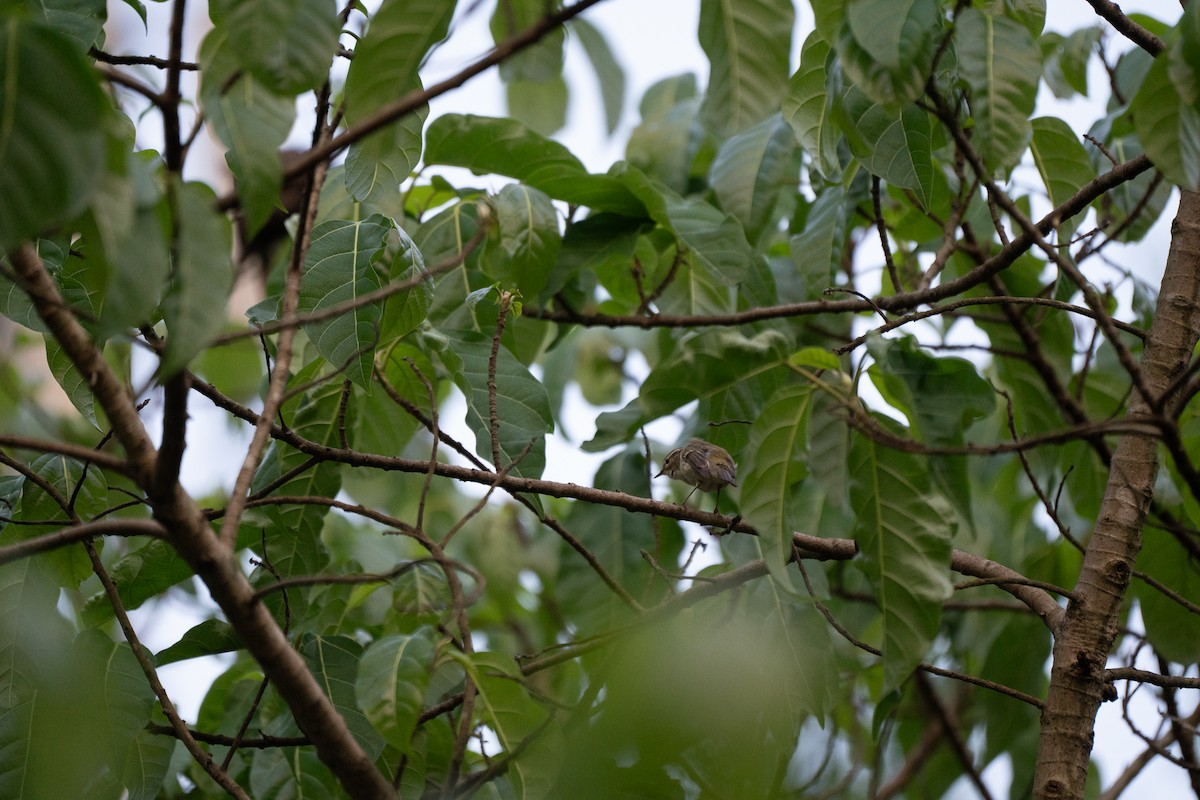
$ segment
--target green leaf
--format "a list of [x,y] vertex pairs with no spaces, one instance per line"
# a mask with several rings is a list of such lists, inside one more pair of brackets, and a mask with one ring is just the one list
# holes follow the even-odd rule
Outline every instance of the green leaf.
[[742,0],[736,3],[701,0],[698,38],[710,62],[710,81],[702,109],[702,115],[706,125],[723,137],[745,130],[777,110],[789,69],[790,44],[795,12],[791,0]]
[[685,74],[661,80],[648,89],[639,105],[643,119],[631,133],[625,150],[628,162],[676,191],[685,192],[693,179],[701,176],[705,158],[712,153],[712,137],[704,129],[699,120],[701,98],[696,96],[696,80],[694,75]]
[[[1033,135],[1031,145],[1031,153],[1046,188],[1051,205],[1057,207],[1074,195],[1076,191],[1096,177],[1086,152],[1078,137],[1063,120],[1051,117],[1040,117],[1032,121]],[[1069,241],[1075,228],[1075,220],[1064,220],[1059,227],[1059,241]]]
[[94,45],[103,46],[102,30],[107,17],[107,4],[102,0],[40,0],[35,3],[29,3],[32,18],[42,22],[75,40],[80,52],[86,52]]
[[934,357],[925,352],[911,335],[893,339],[871,338],[868,349],[876,363],[869,368],[870,377],[886,400],[907,416],[918,439],[933,444],[962,444],[966,430],[972,423],[992,413],[996,405],[996,391],[979,373],[976,365],[965,359],[953,357]]
[[1174,39],[1166,52],[1155,60],[1129,106],[1135,130],[1148,156],[1170,181],[1183,188],[1194,190],[1200,187],[1200,76],[1182,53],[1181,39]]
[[972,143],[988,168],[996,172],[1005,172],[1018,162],[1027,146],[1030,135],[1029,117],[1033,112],[1040,73],[1040,54],[1028,30],[1018,23],[1006,18],[989,16],[973,8],[967,8],[958,16],[954,39],[960,74],[970,88],[970,104],[974,119]]
[[854,153],[869,171],[893,185],[912,190],[924,208],[928,208],[932,198],[934,178],[933,145],[933,128],[929,115],[912,103],[898,109],[872,101],[854,85],[847,85],[840,99],[838,116],[844,120],[843,129]]
[[243,644],[230,624],[222,620],[208,619],[192,627],[175,643],[158,652],[155,657],[157,667],[190,659],[236,651],[242,648]]
[[839,183],[823,189],[810,210],[803,231],[791,237],[790,246],[792,257],[802,278],[796,300],[818,299],[823,291],[834,284],[834,277],[841,266],[846,233],[847,195],[846,191]]
[[[166,541],[154,539],[127,553],[109,567],[110,576],[116,586],[124,608],[128,610],[139,608],[148,600],[194,577],[193,570]],[[86,625],[98,627],[105,624],[113,619],[113,610],[106,593],[99,592],[88,600],[84,607],[83,618]]]
[[828,62],[831,50],[829,44],[816,31],[807,37],[802,49],[799,69],[790,78],[787,95],[782,100],[782,115],[790,125],[798,141],[810,157],[815,168],[828,180],[835,180],[842,174],[838,156],[838,144],[841,138],[841,131],[833,122],[832,99],[826,91]]
[[[1200,623],[1194,615],[1186,613],[1178,604],[1153,587],[1139,581],[1134,590],[1140,604],[1148,638],[1158,654],[1170,661],[1182,664],[1190,664],[1200,660]],[[1185,549],[1170,535],[1146,536],[1136,566],[1182,596],[1193,600],[1200,596],[1200,580]]]
[[644,215],[645,209],[634,194],[613,176],[589,174],[580,161],[563,146],[529,130],[514,120],[490,118],[471,115],[444,114],[432,123],[426,133],[425,162],[468,168],[479,174],[490,173],[505,175],[544,192],[553,198],[601,211],[609,211],[635,217]]
[[[527,446],[532,445],[521,461],[514,466],[510,474],[535,478],[541,477],[545,467],[545,436],[555,428],[545,387],[503,346],[497,352],[495,380],[501,463],[496,468],[507,468]],[[489,407],[488,373],[492,342],[491,338],[471,331],[447,331],[453,342],[453,358],[448,366],[467,401],[467,422],[475,436],[477,454],[488,461],[493,460]],[[441,357],[446,361],[452,354],[444,352]]]
[[792,131],[779,115],[775,115],[730,138],[722,144],[711,167],[710,182],[723,209],[738,218],[750,239],[755,239],[773,222],[773,212],[782,192],[793,191],[788,185],[790,177],[793,181],[795,142]]
[[1066,37],[1056,33],[1045,33],[1039,41],[1043,59],[1043,74],[1047,85],[1058,99],[1067,99],[1076,94],[1088,96],[1087,66],[1093,51],[1102,36],[1103,29],[1097,26],[1078,29]]
[[[309,249],[305,256],[298,312],[302,316],[315,314],[339,304],[354,301],[382,286],[375,262],[385,245],[393,224],[379,214],[360,221],[332,220],[321,223],[314,228]],[[380,333],[381,303],[366,304],[328,319],[306,322],[302,328],[323,358],[359,386],[369,388],[375,345]]]
[[742,478],[739,505],[741,513],[758,531],[765,560],[773,578],[790,593],[796,592],[787,566],[792,554],[792,535],[801,525],[798,484],[807,477],[808,430],[813,408],[813,387],[809,385],[787,385],[773,395],[751,425],[749,452],[754,455],[750,468]]
[[5,252],[46,230],[70,220],[84,210],[101,184],[106,152],[106,128],[110,106],[98,83],[96,74],[75,43],[59,32],[16,16],[0,19],[0,64],[4,65],[0,94],[0,252]]
[[350,731],[372,761],[383,751],[384,743],[378,732],[371,726],[363,712],[359,710],[356,694],[356,684],[363,652],[362,646],[348,636],[318,636],[310,634],[302,634],[296,643],[296,648],[305,659],[311,672],[340,715],[344,718]]
[[502,188],[491,204],[497,219],[497,224],[492,230],[481,260],[483,272],[506,288],[517,288],[526,299],[536,300],[542,296],[562,243],[558,227],[558,214],[549,197],[539,190],[520,184],[509,184]]
[[[881,446],[860,435],[852,443],[850,468],[851,476],[850,504],[857,514],[855,532],[864,571],[875,586],[875,598],[883,617],[884,693],[901,686],[926,653],[938,630],[942,603],[950,597],[951,513],[944,499],[933,491],[923,458]],[[884,418],[876,417],[880,424],[888,425]]]
[[850,79],[875,102],[893,107],[909,104],[922,95],[931,70],[941,31],[941,5],[935,0],[851,0],[846,5],[845,23],[836,42],[842,65]]
[[758,417],[763,399],[776,390],[781,372],[777,368],[786,363],[790,349],[786,338],[776,331],[768,330],[752,337],[732,332],[714,332],[688,341],[671,356],[655,367],[642,383],[638,398],[620,411],[602,413],[597,419],[597,434],[582,447],[586,451],[599,451],[631,440],[640,426],[670,413],[692,401],[699,400],[712,409],[712,419]]
[[218,26],[228,34],[230,46],[244,68],[273,92],[286,95],[293,95],[315,88],[325,81],[336,49],[340,28],[337,9],[332,0],[258,0],[252,3],[236,3]]
[[73,363],[57,340],[52,337],[45,337],[45,343],[47,363],[56,381],[66,394],[72,404],[88,422],[98,429],[100,428],[96,415],[93,395],[87,381],[75,368]]
[[246,239],[253,237],[279,206],[283,171],[280,149],[290,132],[295,115],[295,101],[293,97],[272,90],[263,78],[252,72],[244,72],[237,38],[226,25],[213,29],[205,38],[200,50],[201,80],[200,98],[208,120],[220,140],[230,148],[226,158],[237,180]]
[[[391,341],[404,337],[418,328],[428,315],[434,292],[431,278],[417,283],[411,288],[392,296],[386,304],[381,325],[381,341]],[[422,254],[413,240],[402,228],[396,228],[399,245],[392,260],[388,278],[393,282],[409,282],[426,270],[425,262]]]
[[231,230],[225,216],[215,211],[216,195],[207,185],[190,182],[177,186],[175,194],[178,232],[176,256],[167,293],[163,301],[163,314],[168,334],[165,352],[159,368],[159,377],[165,380],[178,372],[217,335],[223,324],[225,306],[232,282],[231,247]]
[[[563,50],[565,35],[560,25],[552,29],[530,46],[512,54],[501,61],[499,69],[501,80],[507,83],[517,81],[545,82],[562,76],[564,57]],[[498,3],[492,14],[489,24],[495,45],[500,46],[513,37],[520,35],[542,20],[553,9],[542,0],[509,0],[502,5]]]
[[[20,538],[28,538],[54,529],[38,523],[56,522],[64,526],[73,516],[85,520],[93,519],[107,507],[107,484],[99,469],[93,466],[86,469],[82,462],[55,454],[45,454],[35,459],[28,467],[55,491],[51,494],[32,481],[24,482],[19,509],[12,515],[15,521],[22,524],[8,527]],[[77,588],[82,581],[93,573],[91,561],[81,544],[73,545],[55,550],[42,557],[65,587]]]
[[748,270],[752,253],[741,225],[733,216],[724,213],[705,201],[681,196],[667,187],[655,182],[634,167],[619,163],[612,171],[639,199],[655,222],[672,232],[686,248],[694,267],[699,266],[723,285],[732,286],[742,281]]
[[625,72],[616,58],[607,40],[600,31],[583,17],[575,17],[566,24],[568,33],[577,38],[595,71],[604,109],[607,134],[612,135],[619,125],[624,104],[626,85]]
[[[373,15],[366,34],[358,43],[346,79],[345,93],[347,121],[353,125],[388,104],[421,87],[418,69],[429,50],[445,37],[455,4],[452,0],[418,0],[414,2],[386,0]],[[424,106],[354,144],[347,155],[346,184],[352,196],[361,201],[398,196],[399,184],[406,180],[421,157],[421,132],[428,110]]]
[[79,693],[88,699],[87,712],[91,723],[106,732],[102,743],[111,766],[118,767],[124,764],[129,748],[140,731],[145,728],[155,701],[153,693],[139,664],[128,644],[115,642],[99,630],[91,629],[80,632],[74,643],[72,657],[78,661],[80,672],[86,683],[86,690]]
[[507,112],[510,117],[521,122],[540,135],[549,136],[562,129],[566,124],[569,99],[569,87],[565,79],[560,76],[553,79],[544,81],[512,80],[505,84]]
[[[265,506],[265,514],[270,523],[265,530],[265,556],[281,577],[315,574],[328,563],[329,555],[321,539],[322,528],[330,507],[322,504],[278,505],[273,504]],[[311,441],[331,447],[341,447],[339,408],[341,404],[342,386],[340,381],[326,381],[303,396],[297,407],[287,406],[283,410],[297,434]],[[326,460],[295,475],[274,490],[275,495],[333,498],[341,488],[340,466]],[[310,457],[278,441],[272,445],[252,481],[252,491],[257,493],[283,475],[309,461]],[[314,379],[319,361],[314,361],[313,365],[300,372],[289,382],[289,386],[302,386]],[[355,406],[350,403],[343,423],[349,428],[355,424]],[[256,539],[254,547],[261,547]]]
[[431,629],[423,628],[410,635],[395,635],[377,639],[368,647],[359,664],[356,687],[360,708],[375,728],[392,747],[403,753],[408,751],[430,681],[435,649]]
[[172,737],[166,737],[143,728],[139,731],[127,752],[127,757],[119,776],[119,781],[127,793],[126,800],[155,800],[159,797],[169,770],[171,760],[176,744]]
[[167,248],[169,232],[169,212],[159,187],[156,172],[162,165],[154,152],[129,153],[126,160],[126,174],[107,174],[104,186],[92,205],[98,245],[102,245],[106,270],[100,319],[96,329],[97,339],[104,339],[155,318],[162,294],[166,287],[170,261]]

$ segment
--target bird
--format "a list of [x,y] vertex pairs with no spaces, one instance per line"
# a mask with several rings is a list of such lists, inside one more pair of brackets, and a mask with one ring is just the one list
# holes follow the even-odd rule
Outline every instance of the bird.
[[[684,500],[683,505],[698,490],[717,493],[717,504],[721,488],[730,485],[737,486],[736,475],[737,466],[730,454],[723,447],[694,438],[684,446],[670,451],[662,463],[662,468],[655,478],[665,474],[670,478],[686,483],[694,487]],[[714,514],[718,508],[714,504]]]

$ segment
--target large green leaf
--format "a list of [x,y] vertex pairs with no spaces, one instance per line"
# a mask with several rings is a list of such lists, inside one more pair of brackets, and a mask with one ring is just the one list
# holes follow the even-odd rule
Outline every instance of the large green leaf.
[[806,300],[817,299],[823,291],[835,284],[834,277],[841,266],[847,226],[846,216],[849,212],[846,191],[840,184],[834,184],[823,190],[809,211],[803,230],[790,238],[791,252],[801,278],[795,300]]
[[[528,445],[530,451],[511,469],[511,474],[526,477],[541,477],[545,467],[545,436],[555,428],[545,387],[503,346],[497,352],[495,377],[498,442],[502,463],[493,466],[499,469],[509,467]],[[467,400],[467,421],[475,437],[477,454],[489,461],[493,460],[489,404],[488,375],[492,344],[492,338],[472,331],[448,331],[454,344],[453,353],[445,352],[441,354],[454,374],[455,380]]]
[[[128,610],[139,608],[148,600],[191,578],[195,573],[166,541],[155,539],[140,547],[132,549],[109,567],[110,576],[118,591],[124,608]],[[91,626],[100,626],[113,619],[113,610],[106,593],[98,592],[84,605],[83,618],[85,623]]]
[[103,46],[103,28],[107,18],[107,3],[103,0],[41,0],[27,4],[32,18],[49,26],[77,41],[79,52],[86,52],[94,45]]
[[795,12],[791,0],[743,0],[733,3],[716,0],[701,0],[698,38],[710,61],[710,77],[702,112],[706,125],[723,137],[746,129],[777,111],[789,70],[791,35]]
[[336,49],[340,28],[337,6],[331,0],[256,0],[256,2],[234,4],[229,14],[221,16],[219,27],[228,33],[230,46],[244,68],[271,91],[291,95],[315,88],[325,81]]
[[[74,516],[84,520],[89,520],[99,515],[106,507],[107,489],[106,481],[98,468],[85,465],[77,460],[56,454],[46,454],[37,458],[29,465],[31,470],[55,491],[53,495],[29,479],[23,485],[19,509],[12,515],[16,523],[8,528],[20,538],[28,538],[48,531],[46,523],[66,524]],[[91,562],[81,543],[54,550],[42,557],[64,586],[75,588],[93,572]]]
[[764,399],[777,389],[781,366],[787,362],[789,343],[779,332],[769,330],[752,337],[732,332],[713,332],[689,341],[652,370],[642,384],[638,398],[619,411],[604,412],[596,419],[596,435],[582,447],[588,451],[599,451],[632,439],[639,427],[698,399],[711,411],[713,420],[757,418]]
[[[1085,150],[1078,137],[1063,120],[1051,117],[1040,117],[1032,121],[1033,134],[1031,145],[1031,152],[1044,184],[1051,204],[1057,208],[1084,185],[1096,177]],[[1065,220],[1059,227],[1059,241],[1069,241],[1075,228],[1076,220]]]
[[741,480],[739,506],[742,516],[758,530],[765,560],[773,578],[790,592],[795,591],[787,566],[792,554],[792,535],[801,526],[798,484],[808,476],[807,456],[809,428],[813,407],[813,387],[809,385],[787,385],[775,393],[751,425],[749,452],[753,454],[753,461]]
[[[375,262],[384,247],[392,226],[390,221],[378,214],[363,220],[332,220],[321,223],[314,228],[309,249],[305,256],[298,311],[301,316],[315,314],[339,304],[353,301],[383,286]],[[381,302],[362,305],[334,317],[305,323],[304,331],[326,361],[360,386],[369,387],[375,344],[380,334]]]
[[772,213],[782,193],[794,177],[795,140],[792,131],[779,115],[774,115],[723,142],[711,167],[710,180],[722,208],[739,219],[748,236],[753,240],[772,223]]
[[827,92],[827,65],[831,50],[829,43],[816,32],[812,32],[806,40],[801,51],[800,66],[790,79],[787,93],[782,102],[783,117],[791,126],[800,144],[808,154],[817,170],[830,181],[840,177],[841,169],[838,157],[838,144],[841,138],[841,130],[834,124],[832,99]]
[[724,213],[704,200],[680,196],[671,189],[652,180],[639,170],[627,164],[618,164],[612,172],[637,196],[655,222],[673,233],[686,248],[694,267],[699,266],[719,282],[727,286],[739,283],[745,276],[750,264],[752,252],[741,224],[731,215]]
[[[366,34],[358,43],[346,79],[345,93],[347,121],[353,125],[380,108],[421,86],[418,69],[429,50],[445,37],[455,4],[452,0],[420,0],[413,2],[386,0],[372,17]],[[353,145],[347,156],[346,180],[349,191],[357,199],[392,197],[398,193],[399,184],[407,179],[421,156],[421,130],[428,110],[424,107]]]
[[557,212],[549,197],[543,192],[523,184],[509,184],[502,188],[492,202],[497,220],[482,257],[483,271],[506,289],[518,289],[525,298],[534,301],[542,297],[562,243],[562,238],[559,232]]
[[230,256],[231,229],[225,217],[215,212],[216,195],[207,185],[189,182],[177,185],[175,193],[178,232],[176,253],[168,290],[163,302],[163,314],[168,334],[165,352],[159,370],[160,377],[166,379],[179,371],[218,334],[223,325],[225,304],[231,287],[233,274]]
[[422,629],[410,635],[395,635],[376,640],[368,647],[359,664],[356,687],[359,706],[368,719],[390,745],[402,753],[409,749],[430,679],[435,646],[430,629]]
[[[932,489],[925,460],[916,455],[886,448],[860,435],[852,442],[850,503],[857,516],[855,531],[863,568],[874,585],[876,602],[883,615],[883,643],[884,693],[893,690],[906,680],[925,654],[938,630],[942,604],[952,593],[949,572],[953,516],[945,500]],[[883,418],[877,417],[880,424],[889,425]]]
[[4,252],[54,226],[63,224],[84,210],[99,187],[105,163],[106,127],[110,106],[91,68],[74,41],[56,31],[15,15],[0,19],[0,64],[5,65],[0,86],[0,251]]
[[[320,535],[330,507],[322,504],[266,505],[265,514],[270,524],[265,529],[264,555],[280,576],[315,574],[328,563],[329,555]],[[300,436],[326,446],[340,447],[343,420],[339,418],[342,390],[341,381],[325,381],[293,404],[285,405],[284,412],[289,424]],[[322,462],[294,475],[273,491],[274,495],[334,498],[341,487],[340,466],[330,462]],[[275,442],[255,474],[251,490],[256,493],[309,460],[308,456],[280,442]],[[304,385],[316,377],[316,368],[322,363],[318,360],[293,378],[291,385]],[[350,403],[343,423],[349,428],[355,424],[355,405]],[[253,547],[261,547],[256,540]]]
[[972,130],[972,144],[990,170],[1004,172],[1016,164],[1027,147],[1031,131],[1029,120],[1034,108],[1040,72],[1040,54],[1028,30],[1010,19],[988,15],[974,8],[966,8],[957,19],[954,40],[960,75],[970,88],[970,102],[975,124]]
[[893,107],[909,104],[923,94],[926,81],[931,71],[941,31],[941,4],[932,0],[852,0],[846,4],[845,23],[836,42],[842,65],[849,77],[875,102]]
[[928,208],[933,192],[934,175],[932,125],[929,115],[914,104],[908,104],[899,109],[872,101],[856,85],[847,85],[841,95],[839,109],[845,133],[853,151],[871,173],[896,186],[911,190],[923,206]]
[[356,683],[364,648],[349,636],[319,636],[303,633],[296,644],[296,648],[304,657],[311,671],[326,695],[343,718],[354,737],[372,760],[378,757],[384,746],[384,741],[359,709],[356,697]]
[[612,176],[589,174],[581,162],[563,146],[529,130],[516,121],[471,115],[445,114],[434,121],[426,132],[426,163],[466,167],[476,172],[506,175],[544,192],[553,198],[588,207],[600,211],[610,211],[636,217],[645,215],[644,206],[629,189]]
[[290,131],[295,114],[295,98],[273,90],[257,73],[244,71],[237,39],[226,25],[212,30],[205,38],[200,51],[201,72],[202,76],[200,98],[208,120],[220,140],[230,148],[226,156],[231,170],[238,180],[238,189],[246,237],[252,237],[275,211],[280,202],[282,179],[282,162],[280,150]]
[[1185,47],[1181,36],[1172,41],[1167,51],[1155,60],[1129,106],[1135,129],[1146,153],[1171,182],[1190,190],[1200,189],[1200,71],[1184,54]]
[[619,125],[624,105],[626,80],[624,71],[603,34],[582,16],[569,20],[567,27],[569,34],[576,38],[583,48],[596,74],[605,114],[606,130],[611,135]]

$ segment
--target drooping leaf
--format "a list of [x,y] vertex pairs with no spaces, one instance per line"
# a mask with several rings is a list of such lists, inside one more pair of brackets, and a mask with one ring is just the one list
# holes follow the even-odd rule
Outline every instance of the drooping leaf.
[[296,644],[296,648],[304,657],[310,669],[323,691],[346,722],[351,732],[372,760],[378,757],[384,746],[383,740],[358,707],[356,685],[363,649],[359,643],[347,636],[318,636],[304,633]]
[[[1032,121],[1033,134],[1030,149],[1052,205],[1058,207],[1095,176],[1085,151],[1077,136],[1063,120],[1050,117],[1040,117]],[[1060,226],[1059,241],[1069,241],[1075,228],[1075,220],[1066,220]]]
[[[890,691],[906,680],[928,649],[938,629],[942,603],[951,595],[949,572],[952,515],[945,500],[932,489],[922,457],[881,446],[861,435],[852,442],[850,500],[857,517],[855,532],[863,567],[875,588],[875,600],[883,615],[883,644],[884,692]],[[889,424],[877,416],[881,424]]]
[[710,84],[706,92],[702,113],[706,125],[724,137],[744,130],[761,121],[778,109],[788,71],[794,8],[790,0],[745,0],[735,3],[725,3],[718,0],[701,0],[698,38],[710,62]]
[[[495,385],[496,420],[498,424],[498,446],[502,463],[494,466],[501,469],[511,467],[511,474],[526,477],[541,477],[545,467],[545,435],[555,429],[545,388],[504,346],[496,352]],[[455,363],[451,367],[455,380],[467,401],[467,421],[475,436],[477,454],[489,461],[493,461],[488,372],[492,348],[491,338],[475,332],[450,331],[454,345]],[[528,450],[514,466],[515,461],[528,446]]]
[[426,132],[426,163],[466,167],[478,173],[494,173],[514,178],[555,198],[601,211],[609,211],[635,217],[644,215],[644,207],[635,195],[619,181],[611,176],[589,174],[578,159],[563,146],[529,130],[516,121],[468,115],[444,114],[432,123]]
[[283,95],[294,95],[317,87],[325,80],[335,53],[340,29],[336,5],[330,0],[260,0],[252,3],[236,3],[218,25],[229,35],[229,45],[247,71],[271,91]]
[[606,131],[611,135],[619,125],[624,103],[626,82],[624,70],[616,58],[608,41],[600,31],[583,17],[579,16],[570,20],[567,26],[568,33],[578,39],[588,57],[595,72],[599,86],[605,114]]
[[798,518],[800,495],[798,485],[808,474],[807,462],[808,433],[813,407],[813,389],[811,385],[788,385],[775,393],[751,426],[749,452],[753,454],[753,462],[742,478],[739,505],[742,516],[758,530],[765,560],[773,578],[788,592],[796,591],[786,567],[792,556],[792,534],[800,528]]
[[1031,134],[1029,119],[1034,107],[1040,71],[1040,55],[1028,29],[1005,17],[990,16],[974,8],[967,8],[958,16],[954,39],[960,75],[969,85],[971,109],[975,120],[972,143],[988,168],[998,172],[1005,172],[1017,162],[1026,148]]
[[794,138],[791,130],[777,114],[726,140],[721,147],[711,167],[711,183],[723,209],[737,217],[749,237],[754,240],[770,223],[771,214],[793,171]]
[[166,296],[163,301],[163,315],[167,330],[167,342],[159,372],[162,380],[174,375],[215,337],[223,325],[223,310],[231,287],[233,274],[230,257],[231,230],[226,218],[214,211],[216,196],[210,188],[200,183],[188,182],[176,187],[176,207],[178,231],[176,255]]
[[0,87],[0,251],[7,252],[16,245],[70,219],[85,209],[100,185],[105,162],[106,126],[110,105],[77,44],[59,32],[13,14],[0,21],[0,64],[4,64],[4,77]]
[[790,125],[800,144],[811,158],[814,165],[826,179],[834,180],[840,176],[841,168],[838,159],[838,143],[841,138],[841,130],[834,124],[832,99],[827,92],[827,64],[831,50],[826,40],[815,31],[806,39],[801,52],[800,67],[791,77],[787,93],[782,102],[783,117]]
[[376,640],[368,647],[359,663],[356,691],[360,707],[367,718],[391,746],[402,752],[408,751],[430,678],[435,647],[429,629],[422,629],[410,635],[395,635]]
[[[302,280],[298,311],[301,316],[318,314],[329,308],[354,301],[382,286],[375,262],[391,229],[391,222],[378,214],[361,221],[331,220],[316,225],[302,268]],[[363,387],[368,387],[382,312],[381,303],[363,304],[327,319],[318,319],[304,324],[304,330],[320,354],[336,369],[344,369],[346,377]]]
[[896,186],[912,190],[922,205],[927,208],[932,197],[934,176],[932,125],[928,114],[912,103],[897,110],[871,101],[855,85],[847,85],[840,99],[839,116],[844,120],[843,129],[854,153],[870,172]]
[[907,105],[923,93],[940,37],[941,19],[941,4],[933,0],[904,0],[898,3],[887,0],[850,0],[846,5],[845,22],[836,43],[843,67],[853,82],[875,102],[893,107]]
[[518,289],[524,297],[536,301],[544,292],[563,239],[559,233],[557,213],[549,197],[539,190],[520,184],[509,184],[501,189],[492,204],[497,220],[482,257],[482,265],[485,273],[505,287]]

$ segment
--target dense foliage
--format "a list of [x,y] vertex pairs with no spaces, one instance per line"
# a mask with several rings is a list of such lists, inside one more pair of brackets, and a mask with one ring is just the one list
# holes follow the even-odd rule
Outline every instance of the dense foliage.
[[[1047,32],[1041,1],[843,0],[817,3],[799,54],[791,52],[799,18],[790,0],[701,1],[697,35],[712,68],[706,87],[688,73],[665,78],[642,96],[623,160],[596,173],[554,138],[573,92],[564,77],[564,54],[586,58],[601,81],[605,122],[614,131],[622,119],[624,76],[603,32],[583,12],[538,0],[211,0],[202,31],[185,0],[173,0],[168,41],[123,53],[106,46],[103,0],[42,0],[0,6],[0,310],[11,333],[0,377],[0,797],[938,797],[969,787],[980,796],[1078,798],[1088,789],[1092,726],[1101,702],[1155,693],[1163,722],[1144,732],[1144,756],[1104,790],[1114,798],[1148,761],[1173,760],[1198,786],[1196,681],[1185,669],[1200,660],[1200,429],[1192,357],[1200,333],[1200,201],[1180,190],[1170,255],[1164,264],[1122,264],[1110,242],[1139,242],[1169,206],[1174,188],[1200,185],[1200,6],[1190,2],[1175,27],[1098,2],[1090,25],[1067,33]],[[739,484],[679,505],[689,487],[653,478],[670,448],[697,436],[728,449]],[[179,482],[195,415],[218,413],[249,446],[224,449],[216,496],[192,497]],[[210,593],[221,612],[151,653],[139,641],[138,614],[168,598]],[[208,690],[196,719],[181,720],[156,674],[164,665],[224,653],[231,664]],[[506,85],[509,116],[430,115],[427,101],[495,68]],[[464,15],[489,14],[496,47],[455,75],[426,74],[434,48],[453,48]],[[546,451],[547,436],[589,429],[581,450],[605,455],[591,487],[561,481],[565,467]],[[235,189],[184,178],[202,129],[225,147]],[[1102,117],[1078,126],[1033,112],[1039,89],[1108,102]],[[27,356],[42,353],[70,408],[49,407]],[[223,314],[235,283],[261,300],[234,320]],[[315,118],[310,145],[282,150],[299,114]]]

